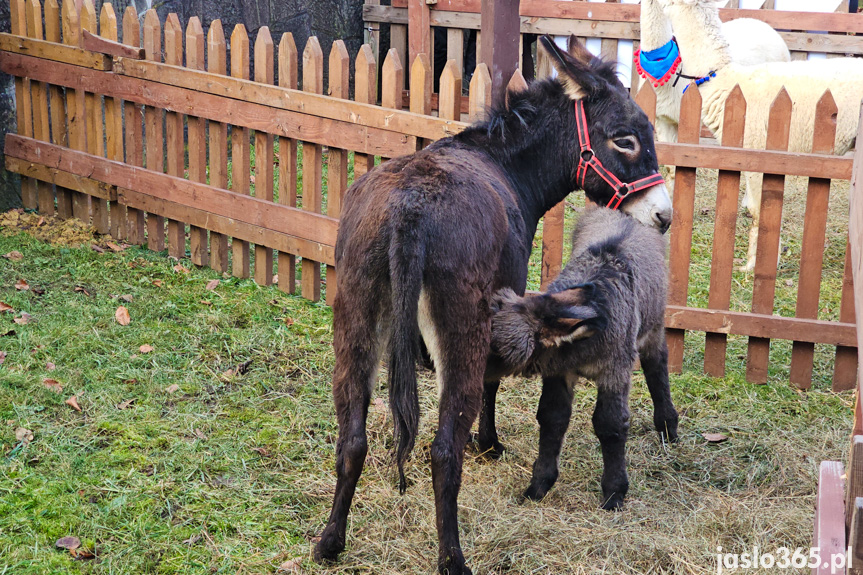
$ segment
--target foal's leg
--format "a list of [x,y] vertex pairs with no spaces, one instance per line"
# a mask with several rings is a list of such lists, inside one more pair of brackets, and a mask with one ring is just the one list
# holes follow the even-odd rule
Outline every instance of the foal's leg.
[[640,359],[645,378],[654,406],[654,414],[653,418],[655,427],[663,441],[676,442],[678,438],[678,414],[673,404],[670,392],[668,369],[668,350],[664,333],[660,332],[651,337],[640,350]]
[[543,387],[536,418],[540,426],[539,453],[534,463],[531,481],[524,494],[525,498],[536,500],[542,499],[558,478],[558,461],[564,437],[570,421],[572,411],[573,387],[576,377],[572,376],[557,376],[543,377]]
[[471,570],[466,566],[459,539],[457,500],[461,484],[464,451],[472,425],[478,414],[481,401],[483,377],[490,343],[491,324],[487,301],[472,301],[466,296],[454,301],[450,294],[432,295],[432,308],[435,312],[435,326],[445,351],[437,368],[441,390],[438,429],[431,448],[432,475],[435,498],[436,520],[439,542],[438,568],[440,573],[451,575],[471,574]]
[[505,450],[504,446],[500,443],[496,429],[495,418],[495,408],[496,396],[500,384],[500,380],[484,381],[482,396],[482,406],[479,419],[477,441],[480,451],[486,454],[491,458],[496,459],[502,456]]
[[600,441],[604,465],[601,483],[603,494],[603,509],[614,510],[621,508],[628,489],[628,481],[625,458],[625,445],[629,428],[629,416],[628,397],[630,385],[630,376],[628,372],[614,375],[604,376],[597,381],[598,394],[593,419],[594,431]]
[[334,332],[335,368],[333,384],[333,394],[338,419],[339,433],[336,449],[337,482],[332,510],[314,554],[317,561],[334,560],[345,547],[347,517],[358,480],[362,471],[367,452],[366,422],[371,392],[379,361],[380,347],[376,332],[376,307],[366,304],[367,309],[353,310],[348,318],[337,297],[334,309]]

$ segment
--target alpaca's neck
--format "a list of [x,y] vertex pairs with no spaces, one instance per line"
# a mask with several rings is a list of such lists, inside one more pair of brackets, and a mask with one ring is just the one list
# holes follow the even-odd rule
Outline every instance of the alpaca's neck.
[[721,21],[714,3],[706,2],[693,5],[674,4],[667,9],[680,49],[685,75],[705,76],[712,71],[719,71],[730,63],[731,59],[728,42],[721,30]]
[[641,50],[646,52],[655,50],[667,44],[673,38],[671,23],[663,11],[657,0],[643,0],[641,5],[640,28],[640,46]]

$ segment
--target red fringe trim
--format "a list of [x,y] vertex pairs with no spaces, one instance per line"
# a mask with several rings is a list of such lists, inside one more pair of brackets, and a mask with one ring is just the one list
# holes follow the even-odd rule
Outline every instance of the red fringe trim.
[[640,63],[640,49],[636,49],[634,53],[634,57],[633,59],[638,75],[650,81],[653,87],[658,87],[666,84],[680,67],[682,61],[679,55],[668,71],[660,78],[654,78],[643,69]]

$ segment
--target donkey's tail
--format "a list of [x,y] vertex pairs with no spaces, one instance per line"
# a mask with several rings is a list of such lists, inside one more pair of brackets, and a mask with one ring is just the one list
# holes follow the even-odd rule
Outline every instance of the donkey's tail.
[[389,254],[393,320],[390,342],[389,377],[389,399],[394,422],[395,459],[398,468],[400,493],[404,493],[407,487],[403,465],[414,446],[419,424],[419,408],[416,371],[416,362],[419,352],[418,307],[426,256],[424,240],[421,229],[406,226],[397,231],[390,247]]

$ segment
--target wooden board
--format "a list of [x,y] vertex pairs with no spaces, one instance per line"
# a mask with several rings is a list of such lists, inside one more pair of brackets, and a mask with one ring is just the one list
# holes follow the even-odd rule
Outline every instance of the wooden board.
[[[228,159],[227,147],[228,143],[227,125],[223,123],[210,121],[209,126],[209,169],[210,185],[224,189],[228,188],[228,177],[227,173]],[[210,73],[226,76],[227,72],[226,40],[220,20],[213,20],[207,34],[207,66]],[[213,269],[222,273],[227,272],[229,260],[228,253],[228,236],[211,229],[210,240],[210,264]]]
[[840,555],[844,556],[846,552],[845,540],[844,499],[844,492],[843,467],[842,463],[834,461],[822,461],[819,470],[818,489],[816,499],[815,524],[812,547],[818,548],[821,562],[812,569],[813,575],[832,575],[840,571],[836,570],[834,561],[841,559]]
[[[164,155],[163,110],[153,106],[154,102],[150,102],[144,109],[144,122],[146,166],[149,170],[160,172],[164,171]],[[161,61],[162,48],[161,43],[161,25],[155,10],[150,8],[145,15],[144,21],[143,42],[146,58],[150,60]],[[164,217],[156,214],[149,214],[146,219],[147,231],[147,248],[156,251],[164,251],[166,246],[165,237],[165,222]],[[135,100],[132,98],[124,98],[128,100]]]
[[[304,141],[302,148],[303,166],[302,189],[302,209],[314,213],[320,213],[322,208],[322,147],[314,142]],[[321,94],[323,90],[323,52],[316,37],[310,37],[303,52],[303,90],[312,93]],[[321,289],[321,263],[304,257],[301,266],[301,293],[304,298],[314,301],[319,301]]]
[[[328,153],[328,192],[327,215],[338,219],[340,217],[345,193],[348,185],[348,150],[338,148],[329,148]],[[329,78],[328,95],[336,98],[349,99],[350,58],[345,44],[342,40],[338,40],[333,43],[329,56],[328,74]],[[335,267],[328,265],[326,269],[326,302],[330,305],[334,303],[337,290],[337,271]]]
[[[143,107],[127,100],[123,105],[123,110],[125,130],[124,147],[126,162],[131,165],[138,166],[143,166]],[[126,207],[126,240],[130,243],[136,245],[143,245],[145,241],[145,213],[132,207]],[[141,44],[140,27],[137,12],[133,6],[128,6],[124,12],[123,17],[123,42],[138,48]]]
[[[204,119],[188,115],[187,119],[188,147],[188,163],[189,179],[206,184],[207,178],[207,125]],[[186,66],[192,69],[203,70],[205,65],[205,38],[200,20],[196,17],[191,17],[186,28]],[[190,258],[193,264],[199,266],[208,266],[209,260],[207,230],[203,227],[191,225],[189,232],[189,240]]]
[[[255,131],[255,167],[254,171],[255,185],[255,197],[270,202],[274,200],[274,175],[273,166],[274,144],[272,135],[261,131]],[[264,26],[258,30],[254,48],[254,58],[255,80],[260,83],[269,84],[274,83],[274,45],[268,27]],[[274,255],[272,248],[261,244],[255,244],[254,279],[260,285],[272,285],[273,281]]]
[[[231,187],[232,191],[238,194],[248,195],[250,191],[250,133],[247,127],[240,125],[233,125],[231,129],[231,158],[232,176]],[[232,33],[230,43],[231,77],[248,80],[250,75],[249,46],[249,39],[244,25],[240,23],[236,25]],[[234,277],[245,278],[250,277],[250,246],[248,242],[235,237],[231,243],[232,255],[231,272]]]
[[[165,118],[165,131],[166,169],[168,174],[183,178],[185,165],[184,118],[182,114],[166,109]],[[164,52],[166,65],[183,66],[183,32],[177,14],[171,12],[165,21],[164,34]],[[167,220],[167,234],[168,252],[170,256],[179,259],[186,257],[186,242],[185,223],[172,219]]]
[[30,56],[52,61],[98,70],[108,71],[112,69],[112,59],[102,54],[96,53],[74,46],[60,44],[50,41],[4,33],[0,33],[0,51]]
[[[298,144],[296,140],[288,138],[279,138],[279,194],[278,199],[280,204],[293,207],[297,207],[298,161]],[[292,34],[284,33],[279,43],[278,65],[279,69],[279,86],[296,90],[298,83],[298,53]],[[278,276],[278,286],[281,291],[291,294],[296,291],[296,261],[294,253],[279,251],[277,256]],[[359,94],[362,85],[361,76],[362,69],[358,65],[356,76],[356,89]]]

